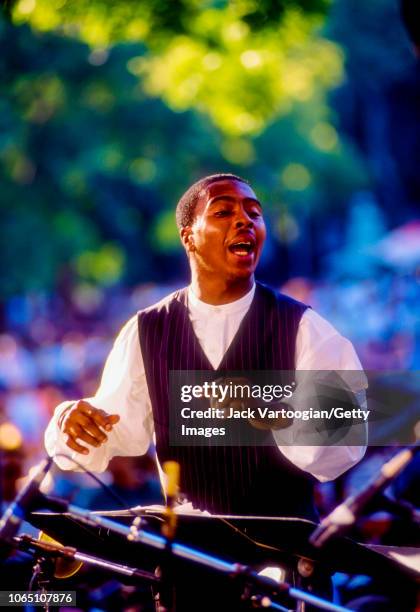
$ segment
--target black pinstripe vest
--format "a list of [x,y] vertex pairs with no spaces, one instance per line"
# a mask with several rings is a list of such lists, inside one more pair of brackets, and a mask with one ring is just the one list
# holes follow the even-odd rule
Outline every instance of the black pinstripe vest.
[[[198,341],[189,319],[187,305],[187,288],[172,294],[157,304],[138,313],[139,335],[147,382],[152,405],[156,437],[156,449],[160,463],[169,459],[177,460],[181,466],[181,490],[195,507],[217,513],[276,516],[295,516],[316,519],[313,503],[313,479],[285,459],[276,446],[169,446],[169,370],[213,370]],[[218,369],[227,371],[276,370],[294,370],[296,336],[299,323],[306,306],[257,283],[254,299]],[[256,431],[256,435],[272,435],[269,433]]]

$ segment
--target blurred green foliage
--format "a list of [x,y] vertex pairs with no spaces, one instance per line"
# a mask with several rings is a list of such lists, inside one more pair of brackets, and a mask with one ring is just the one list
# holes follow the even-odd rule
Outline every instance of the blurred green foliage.
[[78,37],[90,45],[99,59],[112,44],[124,42],[144,44],[147,52],[131,59],[128,66],[130,72],[142,79],[147,94],[161,97],[175,112],[195,108],[208,113],[215,124],[226,133],[239,136],[261,132],[269,120],[288,111],[293,101],[309,100],[315,88],[337,84],[341,76],[341,55],[338,47],[315,32],[329,3],[325,0],[282,0],[259,2],[252,0],[219,1],[175,0],[138,2],[123,0],[110,3],[104,0],[81,0],[74,2],[63,0],[18,0],[12,8],[14,23],[28,22],[40,32],[53,30]]
[[328,86],[338,82],[341,74],[341,51],[314,31],[325,2],[181,2],[80,2],[21,0],[10,9],[14,20],[0,20],[0,166],[2,227],[0,245],[0,258],[7,272],[0,279],[0,296],[36,289],[52,289],[67,270],[78,281],[104,285],[173,278],[183,261],[173,218],[174,203],[191,182],[203,175],[218,171],[232,171],[247,176],[264,202],[278,242],[288,242],[299,237],[300,220],[315,210],[319,216],[345,205],[352,191],[368,183],[365,171],[353,149],[339,138],[327,100]]

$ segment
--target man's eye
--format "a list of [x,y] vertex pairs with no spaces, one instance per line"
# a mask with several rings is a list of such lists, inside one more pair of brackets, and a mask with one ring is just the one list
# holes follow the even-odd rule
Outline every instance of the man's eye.
[[250,211],[249,216],[252,218],[257,218],[261,217],[261,213],[257,211]]
[[230,214],[230,211],[228,210],[219,210],[215,212],[215,216],[222,217],[226,216]]

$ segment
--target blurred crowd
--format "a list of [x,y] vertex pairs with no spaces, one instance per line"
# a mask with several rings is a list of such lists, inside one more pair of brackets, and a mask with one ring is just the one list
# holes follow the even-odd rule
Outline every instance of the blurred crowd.
[[326,281],[319,282],[302,279],[291,279],[281,290],[309,304],[336,327],[340,333],[351,340],[355,347],[365,370],[413,370],[420,369],[420,356],[418,342],[420,335],[420,318],[418,310],[420,295],[420,279],[414,275],[397,275],[385,271],[375,277],[362,280],[348,280],[334,283]]
[[[0,484],[3,508],[13,500],[27,473],[44,456],[43,433],[55,407],[63,400],[92,396],[98,386],[102,367],[118,330],[136,311],[157,301],[176,288],[172,286],[147,284],[131,289],[104,290],[90,286],[80,286],[51,296],[38,294],[16,297],[3,304],[2,317],[5,331],[0,335]],[[418,302],[420,297],[420,283],[417,274],[396,275],[384,270],[373,278],[341,281],[317,281],[300,278],[290,279],[280,290],[308,304],[334,324],[341,333],[353,341],[365,370],[420,370]],[[109,510],[163,502],[152,449],[145,457],[114,458],[101,478],[110,490],[105,490],[87,474],[52,470],[45,488],[50,493],[61,496],[77,505],[94,510]],[[396,451],[392,445],[386,448],[372,447],[358,466],[332,483],[319,484],[316,494],[317,504],[323,516],[348,495],[356,491],[378,472],[383,462]],[[370,509],[351,534],[357,540],[387,544],[413,544],[411,525],[397,516],[394,508],[385,507],[380,503]],[[103,609],[111,609],[116,596],[122,610],[128,597],[137,597],[137,610],[149,610],[148,593],[130,592],[118,580],[99,577],[96,582]],[[419,491],[420,464],[417,460],[396,483],[390,493],[391,497],[420,506]],[[343,597],[349,599],[377,587],[370,583],[354,587],[354,578],[336,574],[335,582]],[[91,598],[95,572],[85,569],[76,580],[77,591]],[[22,567],[30,579],[32,562],[24,557]],[[11,581],[14,575],[14,556],[9,563]],[[20,578],[15,588],[22,588]],[[93,605],[89,598],[86,609]],[[25,524],[25,533],[32,528]],[[83,588],[84,580],[89,587]]]
[[[4,305],[3,313],[5,333],[0,336],[0,447],[5,437],[7,445],[21,449],[22,475],[43,456],[43,433],[56,406],[63,400],[90,396],[95,393],[105,359],[120,328],[137,310],[155,302],[176,287],[148,284],[131,289],[104,290],[87,285],[65,290],[52,296],[38,294],[14,297]],[[353,342],[366,370],[420,370],[419,336],[420,324],[417,306],[420,300],[420,282],[415,274],[397,275],[384,271],[373,279],[337,281],[317,281],[300,278],[291,279],[282,287],[282,291],[308,304],[334,324],[340,332]],[[87,507],[109,508],[114,506],[115,500],[98,497],[98,486],[85,475],[61,474],[56,471],[54,490]],[[146,459],[125,460],[127,499],[134,506],[134,482],[145,484],[144,498],[138,497],[138,503],[151,503],[161,499],[153,462]],[[340,483],[334,484],[334,494],[321,494],[320,503],[325,512],[347,492],[355,489],[377,466],[375,461],[371,466],[363,464]],[[115,482],[118,488],[122,473],[117,460],[103,477],[108,484]],[[148,491],[148,480],[153,494]]]
[[[90,396],[95,393],[105,359],[120,328],[137,310],[155,302],[176,288],[168,285],[145,284],[134,288],[105,290],[87,285],[65,290],[52,296],[39,294],[13,297],[3,307],[3,320],[5,332],[0,335],[0,446],[4,437],[8,438],[6,444],[23,448],[26,469],[35,463],[43,456],[43,433],[56,406],[63,400]],[[334,324],[340,332],[353,342],[366,370],[420,370],[419,336],[420,332],[420,320],[417,306],[420,300],[420,281],[415,274],[397,275],[384,271],[373,279],[337,281],[317,281],[300,278],[291,279],[282,287],[282,291],[308,304]],[[9,430],[12,423],[17,439],[14,443]],[[154,479],[153,466],[147,463],[147,470]],[[110,481],[113,475],[109,473],[104,476]],[[88,498],[81,497],[79,501],[88,502]],[[83,484],[94,489],[93,483]]]

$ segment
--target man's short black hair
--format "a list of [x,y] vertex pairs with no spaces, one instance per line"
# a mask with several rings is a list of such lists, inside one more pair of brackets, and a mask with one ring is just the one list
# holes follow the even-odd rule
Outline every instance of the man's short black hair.
[[225,180],[234,180],[249,185],[248,181],[236,175],[228,173],[220,173],[205,177],[197,181],[183,194],[178,203],[176,209],[176,221],[179,229],[192,225],[194,218],[195,209],[201,192],[212,183]]

